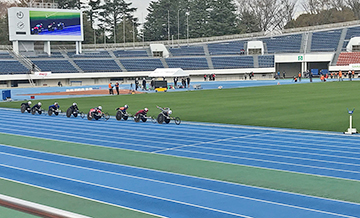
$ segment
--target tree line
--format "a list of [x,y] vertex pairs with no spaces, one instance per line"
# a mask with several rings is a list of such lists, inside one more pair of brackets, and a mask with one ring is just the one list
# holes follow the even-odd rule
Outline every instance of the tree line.
[[[84,38],[84,44],[103,43],[118,43],[138,41],[152,41],[206,37],[258,32],[280,31],[284,29],[350,21],[360,19],[360,0],[306,0],[303,4],[295,0],[176,0],[164,0],[152,1],[147,9],[148,13],[144,23],[140,23],[138,18],[133,15],[137,8],[132,7],[132,3],[124,0],[91,0],[85,4],[78,0],[51,0],[50,3],[55,2],[60,9],[76,9],[83,10]],[[27,7],[36,0],[15,0],[15,2],[0,1],[0,43],[9,45],[8,36],[7,7]],[[294,19],[295,9],[300,7],[306,12]]]

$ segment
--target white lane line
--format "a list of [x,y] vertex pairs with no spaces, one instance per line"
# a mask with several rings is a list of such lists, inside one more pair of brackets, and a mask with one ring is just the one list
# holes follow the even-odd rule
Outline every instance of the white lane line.
[[216,212],[222,213],[239,217],[250,218],[252,217],[244,215],[243,215],[230,212],[207,207],[199,205],[175,200],[147,194],[137,192],[109,186],[97,184],[96,183],[88,182],[80,180],[68,178],[67,177],[59,176],[51,174],[39,172],[37,171],[29,170],[17,167],[15,167],[5,164],[0,164],[0,166],[18,170],[42,175],[61,179],[75,182],[90,185],[97,187],[105,188],[113,190],[118,191],[124,192],[141,196],[170,202],[189,206],[203,209]]
[[[262,156],[273,157],[286,158],[296,160],[300,160],[317,162],[322,163],[328,163],[342,165],[354,166],[359,167],[360,165],[360,164],[351,163],[343,162],[331,161],[308,158],[305,158],[293,156],[277,155],[264,153],[258,152],[253,152],[237,150],[226,149],[218,148],[207,147],[199,146],[195,146],[189,145],[185,147],[190,147],[199,148],[203,149],[203,152],[206,153],[205,150],[223,151],[236,153],[251,154]],[[217,153],[214,153],[210,152],[209,154],[213,155],[217,155]]]
[[[318,146],[327,147],[325,148],[331,147],[345,149],[343,148],[354,149],[360,149],[360,148],[357,148],[357,147],[358,142],[352,144],[356,145],[356,147],[350,147],[341,145],[337,146],[331,145],[325,144],[327,145],[313,143],[313,141],[317,139],[313,139],[311,143],[306,142],[306,143],[298,141],[294,142],[291,143],[296,144],[303,144],[309,146],[314,146],[312,145]],[[260,141],[262,140],[266,142],[272,141],[273,142],[278,142],[282,143],[285,141],[284,140],[264,139],[258,138],[260,139],[256,139]],[[146,128],[146,132],[149,133],[154,128],[147,128],[142,126],[144,125],[138,125],[140,126],[139,128]],[[178,133],[172,134],[172,132],[176,132],[169,130],[171,131],[166,131],[170,134],[168,135],[167,133],[167,136],[175,135],[178,136]],[[197,137],[192,136],[192,138],[204,139],[203,138],[205,137],[201,137],[195,136]],[[124,134],[131,134],[135,131],[128,131]],[[97,127],[97,129],[104,129],[108,130],[108,127],[101,128]],[[325,141],[320,141],[323,143],[328,142],[326,141],[332,142],[331,140],[327,140]],[[272,138],[273,138],[279,137],[276,135],[274,133]],[[163,134],[161,133],[157,133],[162,136]],[[182,139],[182,141],[186,141],[186,139]],[[286,135],[284,135],[282,136],[286,138]],[[239,133],[242,134],[248,134],[246,133]],[[68,123],[67,122],[63,122],[66,123],[68,126]],[[101,123],[97,123],[98,126]],[[154,137],[149,135],[148,137]],[[48,122],[44,122],[47,124],[48,124]],[[178,129],[176,129],[176,131],[177,133]],[[234,134],[239,134],[238,132]],[[316,136],[318,140],[318,138],[320,137]],[[296,147],[298,146],[294,146],[292,147]],[[38,119],[37,122],[39,123]],[[138,131],[140,129],[137,129],[137,130]],[[83,127],[83,125],[80,126]],[[343,137],[342,140],[344,139]]]
[[[71,164],[67,164],[53,161],[49,161],[35,158],[28,157],[20,155],[16,155],[2,152],[0,152],[2,154],[26,159],[33,160],[41,162],[55,164],[57,165],[71,167],[85,170],[104,173],[112,175],[122,176],[135,179],[147,181],[179,187],[190,189],[217,194],[243,199],[259,202],[276,205],[281,206],[293,208],[309,211],[320,213],[328,214],[347,217],[351,217],[352,216],[348,216],[331,212],[319,210],[303,207],[281,203],[274,202],[257,198],[254,198],[242,196],[206,189],[193,187],[191,186],[168,182],[141,177],[123,174],[109,171],[94,169],[86,167],[83,167]],[[43,172],[36,171],[34,171],[40,173],[38,174],[43,174]],[[24,169],[25,171],[28,169]],[[57,175],[53,176],[57,177]],[[24,168],[19,168],[22,169]],[[69,177],[64,177],[67,178]]]
[[[360,159],[360,158],[348,157],[345,155],[348,154],[353,154],[357,155],[360,153],[358,152],[343,151],[339,150],[323,149],[308,147],[292,146],[280,144],[273,144],[261,142],[257,142],[249,140],[249,141],[232,142],[232,144],[226,144],[226,145],[231,147],[248,148],[257,149],[272,150],[276,151],[277,150],[285,152],[297,153],[304,154],[316,154],[321,156],[342,157],[346,158]],[[295,151],[294,151],[290,149],[308,150],[310,151],[314,150],[314,151],[338,153],[344,153],[345,156],[328,155],[320,153]],[[262,147],[250,146],[254,144],[255,145],[261,145],[273,147],[285,148],[289,148],[289,150],[277,149],[273,149]],[[237,143],[240,144],[246,144],[244,145],[237,145]],[[283,141],[279,141],[279,143],[283,143]]]
[[[164,149],[159,150],[151,152],[152,153],[159,153],[165,151],[172,150],[176,150],[185,147],[193,146],[196,147],[198,145],[208,144],[213,143],[226,141],[236,139],[241,139],[248,138],[253,136],[255,135],[244,135],[246,136],[235,137],[237,136],[228,138],[214,140],[206,141],[204,141],[189,145],[183,145],[170,148]],[[273,134],[271,133],[265,133],[261,134],[255,134],[258,135]]]
[[[271,161],[267,160],[250,158],[233,156],[227,155],[212,154],[201,152],[190,151],[184,150],[176,150],[178,151],[187,153],[191,153],[204,155],[220,157],[233,158],[233,159],[248,160],[261,162],[268,163],[272,163],[284,165],[296,166],[308,168],[313,169],[318,169],[335,171],[349,173],[360,174],[360,172],[358,171],[342,170],[330,168],[322,167],[309,166],[307,165],[297,164],[285,162]],[[225,162],[219,161],[201,158],[191,158],[194,159],[198,159],[211,161],[215,162],[226,163],[234,164],[235,165],[252,166],[253,165],[235,164],[237,163]],[[297,171],[284,170],[273,168],[255,166],[253,167],[268,169],[273,169],[281,171],[293,172],[297,173]],[[168,155],[178,157],[182,157],[184,156],[177,155],[165,154]],[[327,177],[341,178],[343,177],[328,176]],[[315,175],[317,174],[306,173],[305,174]],[[352,179],[352,180],[356,181],[360,181],[358,180]],[[183,158],[187,158],[186,156]],[[323,175],[319,175],[317,176],[321,176]]]
[[[32,130],[32,131],[23,130],[20,132],[25,133],[27,133],[33,135],[45,135],[54,137],[58,137],[60,136],[65,138],[69,138],[83,140],[88,141],[89,139],[90,138],[83,137],[79,137],[71,135],[72,136],[66,135],[68,136],[61,136],[59,133],[57,134],[48,133],[44,131],[39,134],[39,131]],[[128,143],[117,141],[112,141],[114,140],[108,141],[110,140],[95,139],[91,138],[91,142],[92,141],[100,142],[108,144],[124,145],[128,145],[140,147],[145,147],[149,148],[160,149],[161,147],[152,146],[146,145],[141,145],[137,143]],[[25,127],[25,129],[31,129],[31,127]],[[17,129],[16,128],[15,133],[16,131],[18,132],[21,130]],[[0,129],[6,129],[1,127],[0,127]],[[46,139],[47,138],[39,137],[40,138]],[[126,149],[124,148],[118,148],[121,149]],[[101,146],[104,147],[108,147],[106,146]],[[64,140],[60,140],[58,141],[62,141]],[[71,142],[73,141],[69,141],[67,142]],[[74,142],[72,143],[76,143],[78,142]],[[88,135],[91,136],[91,134]],[[128,149],[126,150],[131,150],[129,149]]]
[[168,218],[168,217],[149,212],[143,211],[137,209],[119,205],[103,201],[101,201],[94,199],[82,196],[77,195],[70,193],[47,188],[40,186],[27,183],[12,179],[1,177],[0,178],[1,179],[12,182],[28,186],[56,193],[65,195],[82,199],[87,200],[94,202],[112,206],[119,208],[127,209],[133,211],[137,212],[154,216],[162,218]]
[[[211,181],[221,183],[231,184],[231,185],[248,187],[260,190],[267,190],[267,191],[283,193],[292,195],[296,195],[309,198],[318,199],[329,201],[340,202],[360,206],[360,204],[358,203],[339,200],[326,198],[322,197],[313,196],[285,191],[254,186],[225,181],[217,180],[208,178],[200,177],[189,175],[182,174],[171,172],[166,172],[154,169],[140,167],[127,165],[122,164],[96,160],[80,157],[66,155],[49,152],[41,151],[30,149],[18,147],[12,145],[0,144],[0,146],[10,147],[15,149],[34,152],[38,153],[42,153],[51,155],[71,158],[75,159],[84,160],[96,163],[97,162],[109,165],[123,166],[124,167],[138,169],[147,171],[151,171],[161,173],[173,175],[186,177],[198,179],[207,181]],[[289,172],[293,173],[305,175],[317,176],[319,175],[314,175],[297,172]],[[219,162],[217,161],[211,161],[207,160],[197,159],[198,160],[210,162]],[[349,180],[344,178],[336,178],[328,177],[334,179]],[[288,171],[270,169],[270,170],[287,172]],[[231,165],[236,165],[229,163],[225,163]],[[263,167],[253,167],[256,168],[261,168]],[[194,159],[192,158],[185,158],[188,159]],[[319,176],[322,177],[327,177],[325,176]],[[172,154],[168,156],[173,156]],[[179,157],[182,158],[184,157]]]
[[[329,170],[341,172],[352,173],[358,174],[360,172],[354,171],[342,170],[331,168],[321,167],[317,167],[306,165],[295,164],[286,162],[269,161],[265,161],[261,159],[250,158],[231,156],[227,155],[211,154],[203,152],[188,151],[179,149],[176,149],[183,152],[198,154],[213,156],[224,157],[228,158],[241,159],[255,161],[273,163],[280,164],[284,165],[297,166],[305,167],[311,169],[316,169]],[[283,169],[269,168],[263,167],[266,169],[274,169],[282,171],[281,170]],[[327,177],[342,178],[344,177],[329,176]],[[199,159],[206,160],[208,159],[200,158],[192,158],[195,159]],[[253,165],[235,164],[238,165],[251,166]],[[220,161],[218,162],[225,163],[230,163],[232,162],[228,162]],[[293,171],[285,170],[283,171],[292,172],[296,172],[298,171]],[[315,175],[317,174],[306,173],[306,174]],[[350,179],[350,180],[359,181],[355,179],[354,179]],[[350,178],[343,178],[345,179],[349,179]],[[170,155],[168,154],[163,154],[166,155]],[[106,147],[108,146],[104,146],[102,147]],[[177,155],[173,155],[171,156],[175,156]],[[107,142],[110,143],[110,141]],[[214,160],[209,160],[212,161]]]

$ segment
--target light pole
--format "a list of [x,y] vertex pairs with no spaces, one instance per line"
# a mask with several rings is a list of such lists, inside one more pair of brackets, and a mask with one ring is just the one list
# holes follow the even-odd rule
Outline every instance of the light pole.
[[124,49],[125,47],[126,40],[125,37],[125,27],[126,21],[125,16],[125,12],[123,12],[123,37]]
[[115,22],[114,29],[114,44],[116,44],[116,24]]
[[178,11],[178,46],[179,48],[179,43],[180,31],[179,33],[180,27],[180,23],[179,18],[180,12],[179,14],[180,10],[179,8]]
[[168,9],[168,44],[170,44],[170,14],[169,16],[170,13]]
[[133,17],[132,21],[133,19],[133,46],[135,49],[135,18]]
[[95,25],[93,25],[94,41],[95,49],[96,51],[96,36]]
[[187,45],[189,45],[189,19],[188,21],[189,18],[189,14],[191,13],[187,12],[186,11],[187,21]]

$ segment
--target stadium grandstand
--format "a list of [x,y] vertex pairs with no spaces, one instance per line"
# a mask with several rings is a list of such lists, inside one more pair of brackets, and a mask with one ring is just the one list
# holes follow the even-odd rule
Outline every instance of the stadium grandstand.
[[[138,77],[146,77],[157,68],[181,68],[189,73],[192,79],[202,79],[204,74],[216,74],[219,80],[246,79],[245,74],[254,73],[256,79],[273,79],[277,72],[285,72],[289,79],[300,72],[312,71],[315,76],[322,70],[326,71],[353,70],[352,65],[360,63],[360,20],[351,22],[341,23],[310,27],[285,30],[281,33],[275,34],[258,33],[173,41],[153,42],[142,42],[119,44],[106,44],[82,45],[81,53],[78,53],[73,45],[51,45],[51,53],[44,52],[45,48],[35,46],[34,51],[24,51],[14,52],[12,46],[2,46],[0,50],[0,86],[7,87],[37,85],[35,86],[55,85],[60,81],[65,85],[71,85],[73,81],[79,81],[83,84],[89,85],[94,84],[105,84],[112,80],[131,81]],[[36,74],[36,72],[52,72],[48,74]],[[156,50],[150,45],[159,45]]]

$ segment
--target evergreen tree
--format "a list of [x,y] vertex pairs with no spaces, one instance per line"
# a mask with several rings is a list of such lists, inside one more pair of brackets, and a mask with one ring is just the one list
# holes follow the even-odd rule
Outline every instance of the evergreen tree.
[[[123,35],[124,35],[123,29],[119,29],[119,24],[122,23],[121,26],[125,25],[127,27],[127,22],[132,27],[134,24],[136,28],[139,24],[137,23],[138,19],[133,17],[133,13],[137,9],[130,7],[132,3],[127,3],[123,0],[105,0],[105,4],[100,7],[99,18],[100,24],[99,26],[107,32],[110,33],[111,41],[116,43],[124,41]],[[125,28],[126,31],[124,36],[129,37],[129,30],[131,33],[133,28],[129,28]]]
[[179,38],[183,39],[187,37],[187,29],[189,29],[189,38],[205,37],[217,35],[222,35],[233,34],[238,32],[236,25],[237,21],[235,12],[236,10],[232,0],[180,0],[176,1],[166,0],[160,0],[156,2],[151,2],[148,8],[148,13],[144,27],[145,40],[166,40],[170,37],[179,35]]
[[236,12],[236,8],[232,0],[214,0],[210,1],[210,8],[209,15],[210,19],[209,26],[209,35],[207,36],[212,36],[229,35],[239,33],[239,32],[237,28],[237,17],[235,13]]

